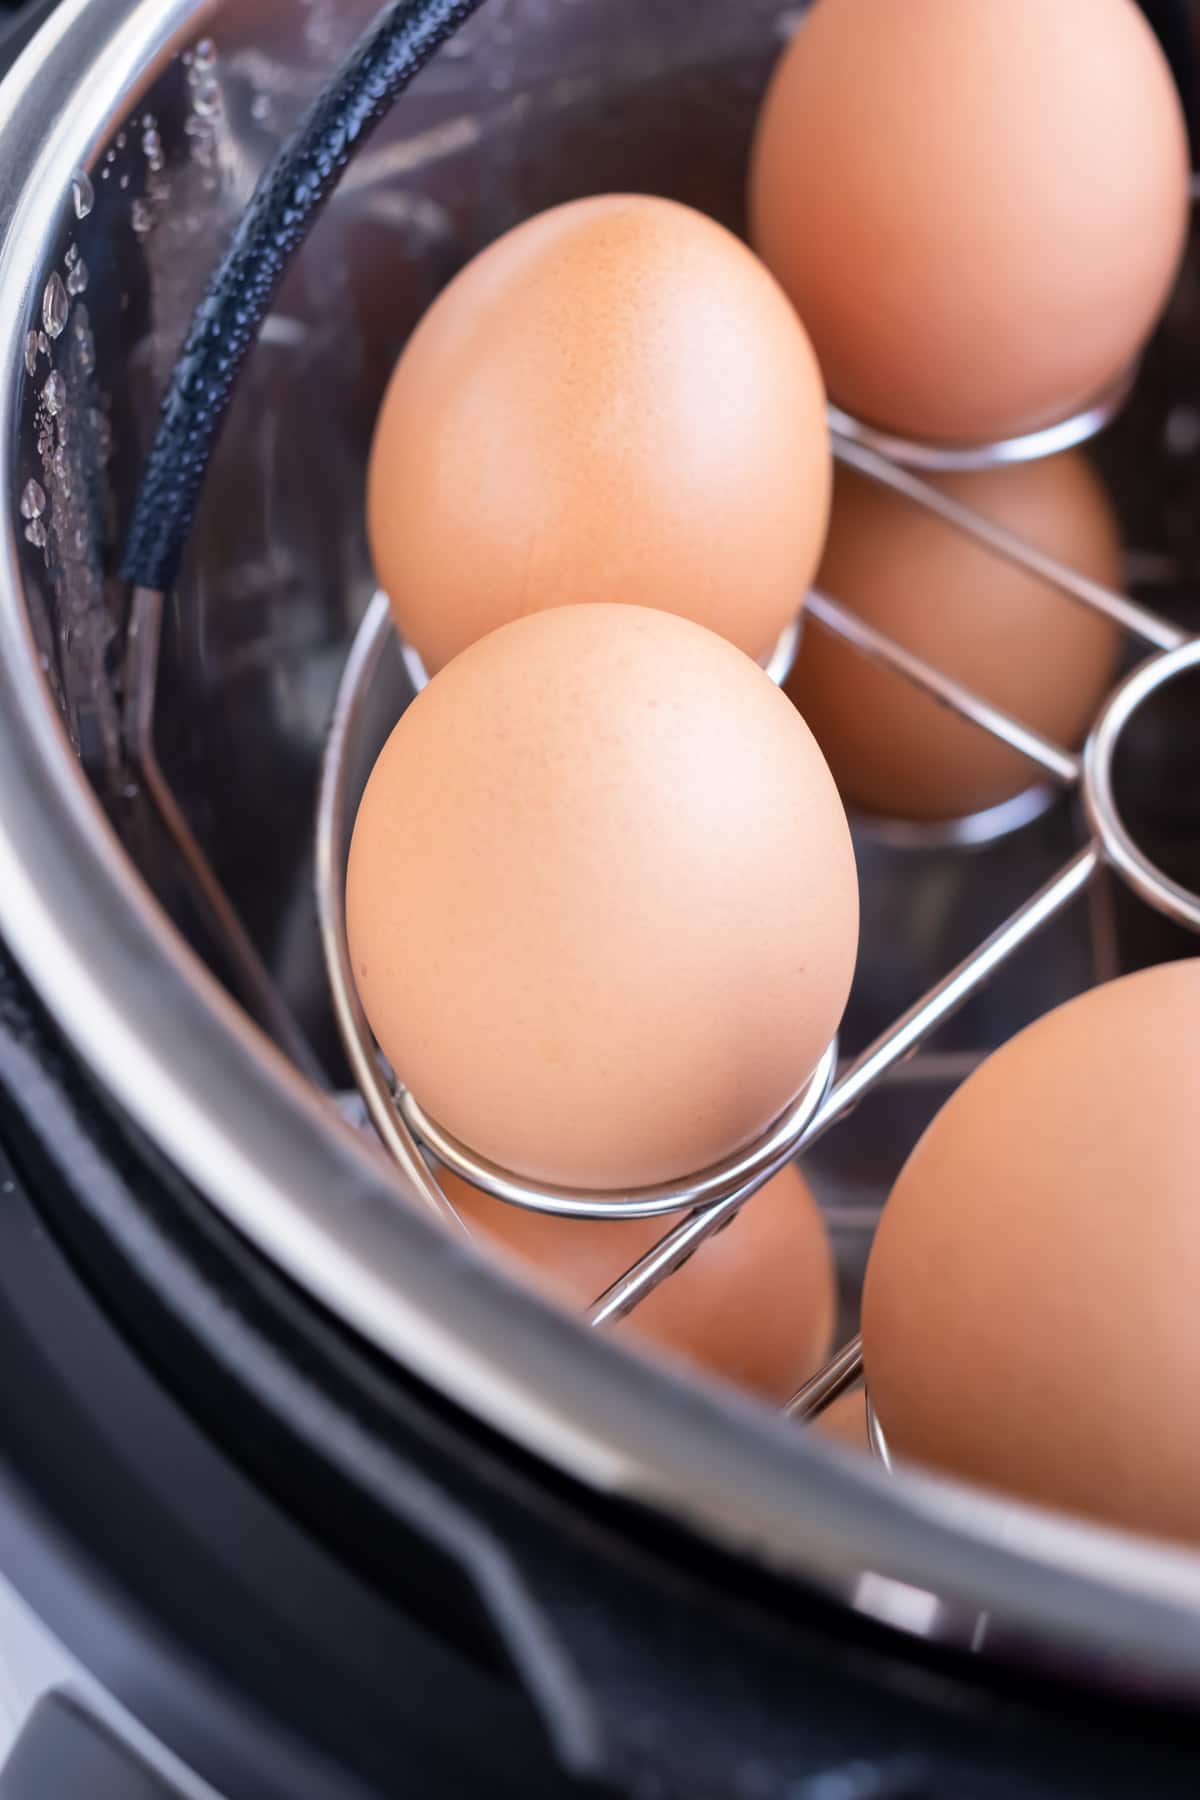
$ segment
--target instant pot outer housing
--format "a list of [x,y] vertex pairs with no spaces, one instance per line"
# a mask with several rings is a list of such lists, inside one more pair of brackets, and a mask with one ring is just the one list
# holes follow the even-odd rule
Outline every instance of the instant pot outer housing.
[[[638,187],[671,193],[738,224],[745,142],[785,12],[760,0],[494,0],[422,77],[351,171],[284,285],[238,394],[166,627],[157,712],[159,748],[170,786],[328,1079],[303,1075],[251,1017],[220,934],[128,759],[121,537],[167,373],[205,279],[260,170],[372,10],[331,0],[63,0],[18,59],[0,94],[0,490],[7,499],[0,595],[0,1089],[0,1371],[0,1655],[21,1713],[46,1689],[0,1779],[0,1797],[226,1795],[231,1800],[599,1792],[669,1799],[1193,1793],[1200,1740],[1200,1558],[881,1468],[560,1316],[405,1203],[398,1176],[335,1098],[347,1083],[332,1027],[310,894],[316,766],[346,646],[371,590],[362,533],[362,474],[375,401],[411,323],[465,256],[521,216],[577,192]],[[958,923],[873,969],[849,1027],[894,1004],[890,982],[949,966],[978,893],[953,859],[935,874],[958,895]],[[986,1042],[1055,997],[1072,945],[973,1016]],[[879,906],[895,878],[884,859],[867,868]],[[1052,825],[1021,856],[1056,852]]]

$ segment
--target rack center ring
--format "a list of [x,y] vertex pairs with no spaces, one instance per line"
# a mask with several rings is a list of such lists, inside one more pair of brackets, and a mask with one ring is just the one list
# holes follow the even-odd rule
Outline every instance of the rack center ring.
[[1115,689],[1096,721],[1085,746],[1081,766],[1082,797],[1087,819],[1113,869],[1144,902],[1191,931],[1200,932],[1200,896],[1167,875],[1140,850],[1124,823],[1115,798],[1113,768],[1116,753],[1128,724],[1155,693],[1181,674],[1200,667],[1200,638],[1195,638],[1145,660]]

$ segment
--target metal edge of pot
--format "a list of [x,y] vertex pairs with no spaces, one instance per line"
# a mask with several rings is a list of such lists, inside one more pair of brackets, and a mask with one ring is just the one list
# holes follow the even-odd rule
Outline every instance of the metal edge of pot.
[[219,10],[211,0],[65,0],[0,87],[0,341],[12,378],[0,383],[0,491],[10,496],[0,548],[0,930],[68,1039],[137,1123],[243,1234],[337,1316],[451,1400],[583,1484],[641,1504],[710,1539],[925,1638],[962,1642],[986,1612],[988,1645],[1115,1683],[1136,1663],[1139,1687],[1200,1699],[1200,1557],[981,1495],[956,1484],[884,1471],[815,1441],[757,1408],[600,1343],[397,1202],[396,1176],[257,1032],[184,944],[129,864],[73,756],[43,680],[25,611],[15,532],[17,403],[23,338],[77,166],[85,165],[157,71]]

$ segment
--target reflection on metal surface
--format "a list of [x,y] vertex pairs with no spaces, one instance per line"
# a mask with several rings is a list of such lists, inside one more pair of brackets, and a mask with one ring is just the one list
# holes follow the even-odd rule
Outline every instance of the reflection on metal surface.
[[1145,902],[1188,929],[1200,932],[1200,897],[1158,869],[1134,841],[1121,818],[1113,788],[1113,762],[1124,731],[1141,707],[1161,688],[1179,676],[1200,667],[1200,639],[1194,639],[1141,664],[1113,694],[1100,715],[1085,746],[1083,765],[1083,798],[1086,814],[1113,869]]
[[902,466],[930,473],[977,471],[1015,463],[1034,461],[1083,445],[1104,430],[1115,418],[1131,394],[1138,373],[1136,364],[1125,370],[1093,404],[1064,420],[1008,438],[975,445],[931,444],[876,429],[831,405],[829,409],[830,427],[839,437],[859,443]]
[[1079,777],[1078,758],[920,657],[912,653],[839,602],[820,591],[811,592],[806,607],[811,619],[870,661],[889,670],[1020,753],[1055,782],[1068,786]]
[[322,766],[317,808],[316,893],[323,947],[339,1031],[372,1124],[424,1207],[443,1222],[465,1231],[456,1211],[423,1161],[419,1147],[394,1106],[390,1084],[381,1067],[353,981],[346,937],[344,897],[344,862],[347,843],[344,746],[357,725],[365,694],[391,627],[387,595],[376,594],[352,647],[339,690]]
[[140,588],[133,591],[127,643],[125,729],[131,762],[217,928],[243,982],[250,1001],[277,1042],[305,1074],[322,1088],[327,1085],[326,1077],[194,835],[160,766],[155,745],[154,717],[164,597],[156,591]]
[[834,451],[836,459],[930,511],[952,528],[971,536],[987,549],[1022,568],[1064,594],[1096,610],[1126,632],[1158,648],[1173,648],[1183,641],[1185,633],[1159,615],[1144,608],[1125,595],[1109,589],[1052,558],[1016,534],[956,500],[868,446],[835,436]]
[[895,819],[854,810],[852,822],[858,830],[888,848],[904,851],[969,850],[988,846],[1008,837],[1041,819],[1058,801],[1061,791],[1049,783],[1037,782],[1011,798],[975,812],[947,819],[920,821]]

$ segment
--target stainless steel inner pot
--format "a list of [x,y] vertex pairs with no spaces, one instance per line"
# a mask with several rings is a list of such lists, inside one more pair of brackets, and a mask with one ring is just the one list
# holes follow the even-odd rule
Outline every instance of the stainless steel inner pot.
[[[114,578],[115,554],[167,371],[205,277],[265,161],[372,10],[363,0],[65,0],[5,85],[0,110],[0,451],[7,526],[0,582],[0,929],[67,1035],[114,1096],[216,1206],[299,1283],[406,1368],[579,1482],[622,1495],[899,1628],[971,1649],[1200,1697],[1200,1558],[841,1454],[727,1391],[642,1360],[533,1298],[408,1206],[398,1175],[337,1104],[348,1079],[333,1029],[312,902],[312,824],[317,763],[348,641],[372,591],[361,522],[363,465],[375,404],[400,344],[429,299],[470,253],[519,217],[567,196],[611,187],[660,190],[739,224],[746,139],[765,74],[797,11],[766,0],[494,0],[425,75],[356,164],[288,278],[244,379],[215,462],[186,572],[166,618],[156,735],[167,782],[324,1072],[321,1084],[301,1074],[249,1015],[220,935],[128,762],[122,720],[127,595]],[[909,1066],[823,1143],[808,1164],[839,1249],[848,1327],[870,1230],[891,1176],[928,1117],[979,1054],[1096,977],[1178,947],[1168,928],[1112,888],[1050,927]],[[972,851],[906,851],[863,837],[863,957],[842,1047],[853,1054],[1063,863],[1077,839],[1065,804],[1007,840]],[[1195,262],[1140,391],[1102,452],[1118,484],[1138,579],[1155,585],[1155,603],[1194,627],[1200,380]],[[1151,774],[1162,768],[1162,733],[1139,749]]]

